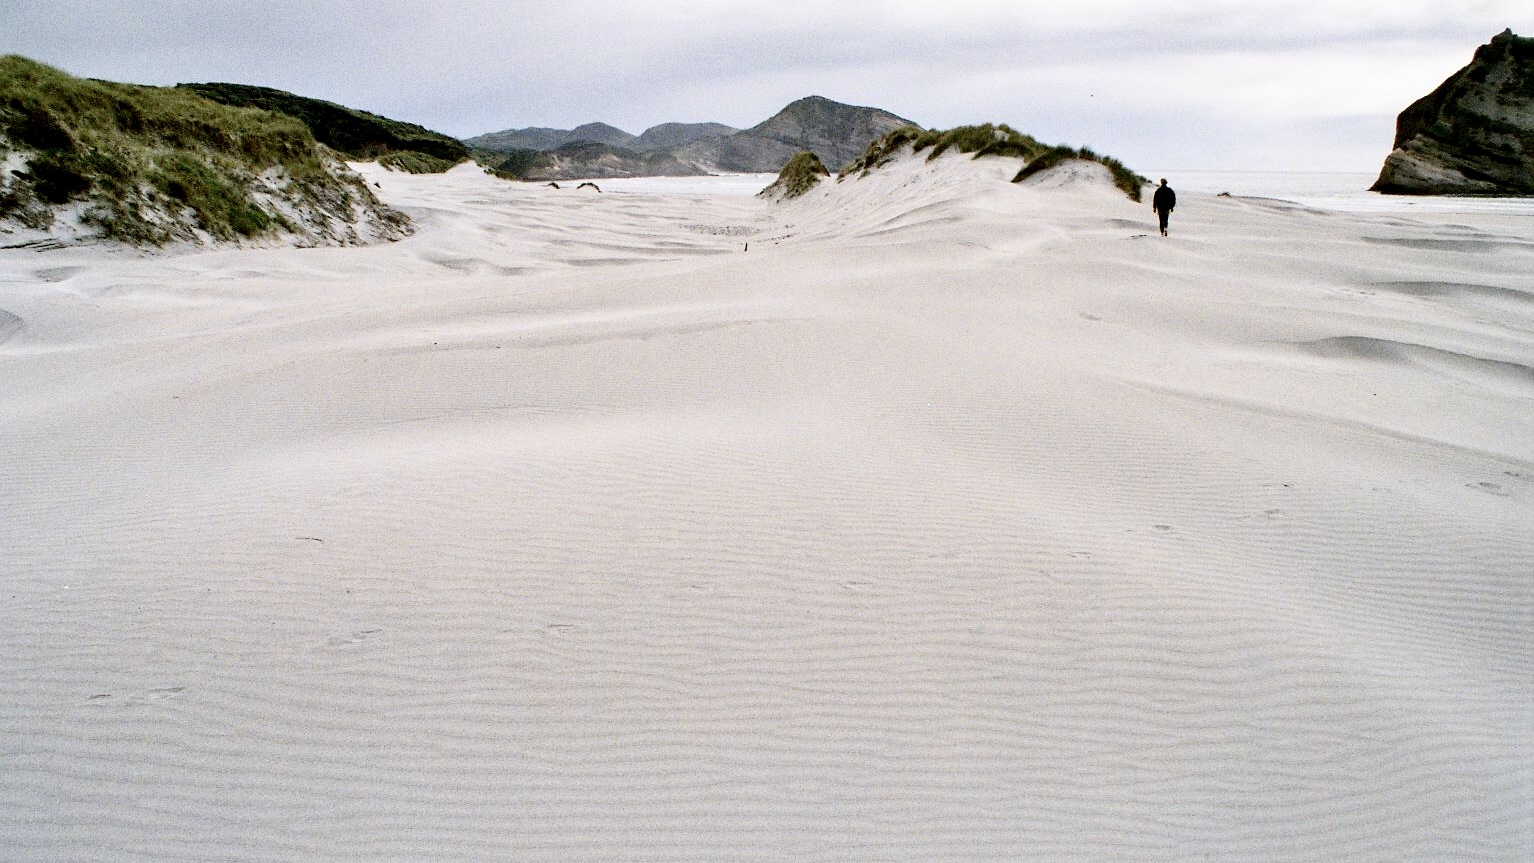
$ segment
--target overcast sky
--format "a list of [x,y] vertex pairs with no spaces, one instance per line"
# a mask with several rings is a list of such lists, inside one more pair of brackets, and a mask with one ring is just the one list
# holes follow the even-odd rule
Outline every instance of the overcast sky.
[[346,104],[462,137],[523,126],[569,127],[600,120],[637,134],[657,123],[717,121],[741,128],[759,123],[796,98],[811,95],[886,109],[929,128],[1000,121],[1048,142],[1090,146],[1140,169],[1377,170],[1390,148],[1396,114],[1468,62],[1476,48],[1506,28],[1534,36],[1532,0],[920,0],[911,3],[844,0],[644,0],[571,2],[514,0],[0,0],[0,53],[19,53],[80,76],[148,84],[218,81],[265,85]]

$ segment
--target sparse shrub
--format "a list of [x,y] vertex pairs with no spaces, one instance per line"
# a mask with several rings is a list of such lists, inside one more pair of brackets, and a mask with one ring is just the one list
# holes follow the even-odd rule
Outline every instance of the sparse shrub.
[[1103,165],[1108,169],[1116,187],[1137,203],[1142,200],[1142,189],[1148,180],[1130,170],[1119,160],[1101,156],[1087,148],[1076,149],[1066,146],[1055,146],[1039,154],[1020,170],[1012,182],[1019,182],[1069,161],[1076,160],[1092,161]]
[[40,204],[20,180],[7,184],[4,178],[0,178],[0,219],[10,220],[29,228],[41,230],[48,228],[53,222],[53,214],[49,208]]
[[1144,186],[1149,183],[1148,179],[1132,170],[1119,160],[1109,157],[1101,157],[1097,159],[1108,168],[1114,180],[1115,186],[1136,202],[1142,202],[1142,191]]
[[787,200],[802,196],[819,184],[823,178],[831,174],[818,156],[814,152],[802,151],[791,158],[781,171],[777,180],[758,194],[763,197],[776,197]]
[[864,154],[841,171],[842,178],[854,174],[864,175],[892,160],[908,144],[914,154],[928,151],[927,160],[934,160],[951,149],[979,158],[985,156],[1004,156],[1028,159],[1047,148],[1043,144],[1004,125],[984,124],[958,127],[948,130],[923,130],[913,127],[904,127],[888,133],[871,144]]
[[43,152],[30,161],[27,174],[38,197],[47,203],[61,205],[89,191],[93,183],[81,159],[71,150]]
[[416,174],[429,174],[442,173],[453,167],[456,163],[424,153],[413,151],[395,151],[379,158],[378,163],[386,168]]
[[168,197],[187,206],[195,213],[200,227],[218,239],[232,239],[238,236],[252,237],[262,234],[271,227],[272,218],[253,202],[245,189],[237,187],[222,174],[189,154],[176,151],[159,160],[151,179],[152,184]]
[[897,156],[907,144],[913,144],[926,133],[913,125],[892,130],[870,144],[863,154],[839,171],[839,179],[855,174],[865,176],[873,170],[886,164]]
[[1034,157],[1019,172],[1014,178],[1013,182],[1020,182],[1028,178],[1056,167],[1068,161],[1078,158],[1078,151],[1067,146],[1056,146],[1048,149]]
[[943,132],[932,131],[927,133],[915,143],[914,151],[919,152],[930,146],[932,150],[928,160],[935,159],[951,148],[963,153],[972,153],[976,159],[985,156],[1001,156],[1028,159],[1044,149],[1044,145],[1029,136],[1019,133],[1005,125],[984,124],[976,126],[963,126]]
[[28,95],[13,95],[0,113],[0,128],[16,144],[36,150],[67,150],[75,148],[75,140],[66,127],[45,107]]
[[931,161],[951,149],[973,154],[974,158],[993,156],[1020,158],[1028,162],[1013,181],[1019,181],[1070,159],[1079,159],[1097,162],[1108,168],[1116,186],[1137,202],[1141,200],[1141,188],[1148,181],[1115,159],[1101,156],[1086,148],[1076,149],[1064,146],[1050,147],[1003,124],[984,124],[959,127],[944,131],[904,127],[888,133],[872,143],[860,157],[841,170],[839,180],[855,174],[863,176],[894,159],[908,144],[914,154],[930,149],[927,159]]

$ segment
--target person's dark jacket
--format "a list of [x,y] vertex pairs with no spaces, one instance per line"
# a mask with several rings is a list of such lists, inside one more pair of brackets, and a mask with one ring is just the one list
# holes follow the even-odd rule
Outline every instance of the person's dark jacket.
[[1169,212],[1175,208],[1176,202],[1176,196],[1174,191],[1168,186],[1161,186],[1156,189],[1153,199],[1153,210]]

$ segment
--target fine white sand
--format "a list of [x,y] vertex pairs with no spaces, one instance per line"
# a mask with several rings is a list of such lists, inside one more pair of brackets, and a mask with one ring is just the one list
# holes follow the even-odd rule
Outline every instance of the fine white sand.
[[945,157],[823,187],[796,202],[503,184],[467,167],[435,178],[366,171],[382,197],[418,220],[414,238],[365,249],[267,249],[140,255],[98,247],[0,251],[0,855],[7,861],[1528,861],[1534,854],[1534,214],[1334,214],[1276,201],[1185,194],[1164,240],[1149,213],[1089,174],[1011,185],[1016,162]]

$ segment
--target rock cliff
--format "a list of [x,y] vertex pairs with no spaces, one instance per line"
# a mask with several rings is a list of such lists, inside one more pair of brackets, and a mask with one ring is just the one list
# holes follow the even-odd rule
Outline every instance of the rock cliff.
[[1471,63],[1399,114],[1395,143],[1372,190],[1390,194],[1417,194],[1534,195],[1534,39],[1519,37],[1507,30],[1477,50]]

